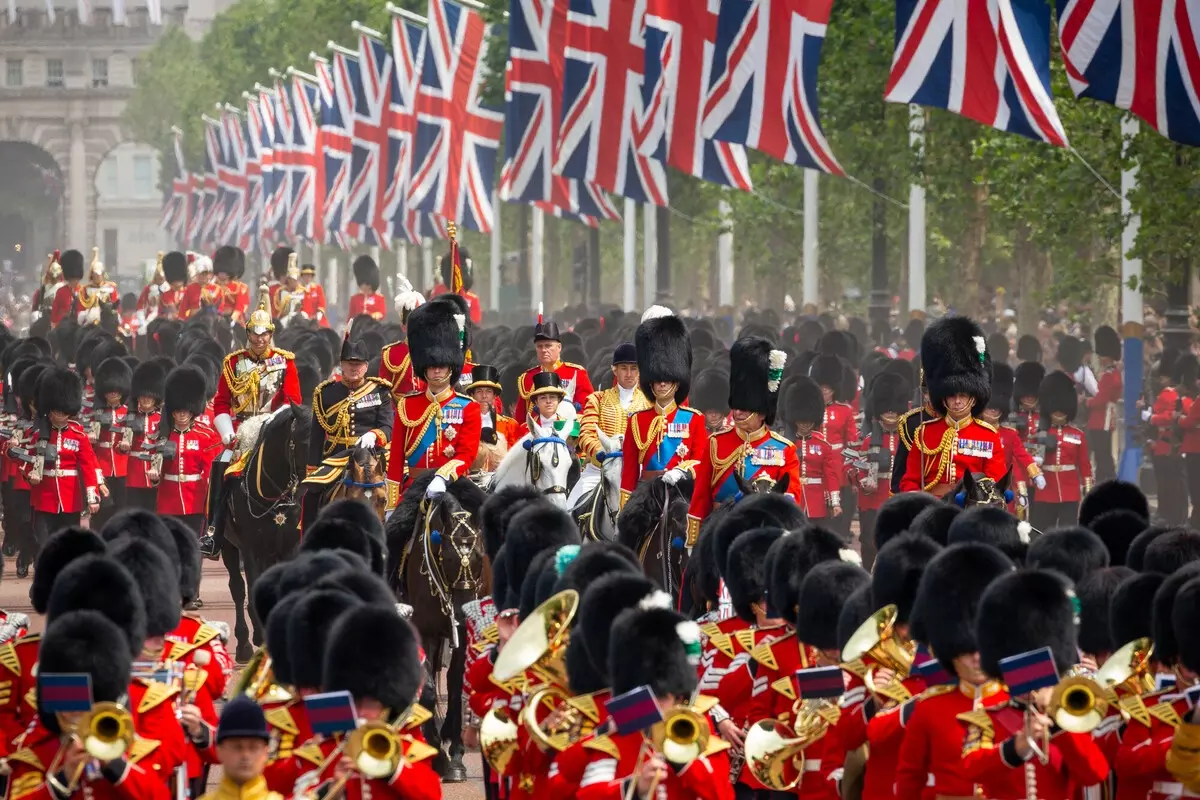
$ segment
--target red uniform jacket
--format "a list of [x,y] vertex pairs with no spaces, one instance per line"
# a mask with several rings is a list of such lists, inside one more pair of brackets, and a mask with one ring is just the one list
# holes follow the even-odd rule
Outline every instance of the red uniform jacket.
[[[864,776],[863,797],[869,800],[889,800],[896,797],[895,788],[897,767],[904,738],[904,728],[902,714],[903,705],[895,705],[884,699],[876,697],[863,704],[862,713],[854,716],[865,721],[862,739],[843,740],[843,747],[848,750],[855,749],[864,742],[869,745],[869,755]],[[925,679],[920,676],[910,676],[902,681],[905,690],[912,696],[919,696],[925,689]],[[875,711],[881,701],[890,706],[882,710]]]
[[799,470],[793,443],[764,427],[751,439],[747,441],[737,429],[730,429],[711,436],[703,453],[697,456],[699,462],[695,468],[695,484],[688,512],[688,545],[693,545],[699,532],[700,523],[708,516],[714,506],[735,497],[740,490],[734,476],[739,474],[746,482],[767,475],[777,482],[785,475],[789,476],[787,494],[795,500],[799,495]]
[[207,283],[193,282],[187,286],[179,303],[178,314],[181,319],[186,319],[206,308],[210,308],[219,313],[223,308],[226,300],[224,288],[213,280]]
[[[589,757],[576,798],[580,800],[622,800],[625,795],[625,780],[633,775],[645,739],[640,733],[607,737],[598,737],[585,744]],[[659,788],[657,797],[669,800],[734,800],[733,786],[729,781],[730,768],[726,744],[712,735],[707,753],[697,759],[680,772],[668,767],[668,776]]]
[[223,414],[229,414],[232,418],[235,431],[240,424],[240,415],[233,412],[234,395],[230,383],[231,377],[239,375],[239,366],[244,362],[254,363],[261,371],[264,367],[268,371],[282,370],[285,374],[269,405],[269,410],[274,411],[289,403],[302,404],[301,390],[294,355],[289,352],[269,347],[261,359],[257,359],[246,349],[234,351],[225,358],[215,397],[212,404],[214,417]]
[[1114,365],[1102,373],[1098,380],[1098,389],[1096,394],[1086,400],[1088,415],[1086,426],[1087,430],[1099,430],[1108,431],[1112,430],[1116,419],[1116,404],[1122,400],[1123,385],[1122,376],[1120,368]]
[[183,730],[176,716],[175,704],[179,691],[177,687],[169,687],[165,684],[135,679],[130,685],[128,707],[131,713],[135,730],[140,737],[158,742],[158,746],[140,762],[149,773],[157,775],[164,782],[169,780],[173,771],[185,762],[190,748]]
[[835,449],[820,432],[813,431],[808,437],[796,439],[794,452],[799,472],[799,484],[796,493],[800,507],[810,519],[820,519],[827,516],[827,506],[840,505],[838,497],[843,474],[843,458],[840,451]]
[[[114,783],[98,772],[85,771],[73,798],[96,800],[168,800],[171,796],[166,783],[148,763],[147,749],[155,746],[144,740],[135,740],[123,766],[123,772]],[[46,771],[53,764],[62,740],[36,722],[25,736],[21,748],[10,757],[11,774],[8,779],[5,800],[56,800],[56,795],[48,785]]]
[[[821,430],[833,450],[840,456],[842,450],[858,441],[858,432],[855,420],[855,411],[848,403],[834,402],[826,406]],[[847,473],[843,467],[839,467],[839,488],[847,483]]]
[[1178,424],[1183,433],[1181,453],[1195,453],[1200,452],[1200,403],[1190,398],[1184,398],[1182,404],[1184,408],[1183,417]]
[[213,461],[220,454],[222,447],[220,436],[214,429],[195,421],[189,430],[182,432],[173,427],[166,440],[175,443],[176,451],[174,458],[164,458],[158,489],[156,509],[157,513],[171,515],[206,514],[209,480]]
[[[552,755],[552,762],[544,786],[544,791],[538,796],[551,800],[571,800],[576,795],[590,759],[590,752],[582,742],[576,742],[564,750]],[[610,699],[611,694],[607,689],[575,699],[571,706],[578,708],[582,707],[589,721],[596,726],[602,726],[608,719],[604,704]]]
[[1163,694],[1146,697],[1142,700],[1150,713],[1149,724],[1133,718],[1126,723],[1123,736],[1112,764],[1113,772],[1117,780],[1116,800],[1164,800],[1181,797],[1180,792],[1169,793],[1157,790],[1179,786],[1178,780],[1166,769],[1166,757],[1176,731],[1177,721],[1188,716],[1189,707],[1186,697],[1176,694]]
[[1048,453],[1042,468],[1046,481],[1046,488],[1037,491],[1036,501],[1056,503],[1078,502],[1091,483],[1091,469],[1085,434],[1073,425],[1050,428],[1057,441],[1057,446],[1053,452]]
[[[925,491],[940,485],[955,485],[965,472],[982,473],[998,483],[1006,474],[1007,468],[1000,437],[995,428],[976,419],[967,419],[955,435],[946,418],[927,421],[920,425],[914,435],[914,446],[907,460],[905,473],[901,480],[901,491]],[[942,464],[947,457],[950,463]]]
[[1038,800],[1071,800],[1078,788],[1103,783],[1109,772],[1109,765],[1090,733],[1080,734],[1060,732],[1050,738],[1048,764],[1043,765],[1036,756],[1024,762],[1016,755],[1013,736],[1024,726],[1024,710],[1011,703],[967,713],[968,732],[962,755],[964,776],[970,781],[981,786],[984,796],[992,800],[1024,800],[1027,796],[1028,768],[1032,766]]
[[249,286],[241,281],[231,279],[223,285],[224,292],[220,309],[221,314],[230,316],[233,321],[240,322],[245,319],[249,309],[250,299],[250,293]]
[[[575,405],[576,411],[582,411],[583,405],[594,390],[585,368],[573,363],[559,361],[551,370],[559,375],[566,390],[565,399]],[[526,401],[528,408],[528,413],[534,413],[533,404],[528,398],[533,389],[533,376],[540,372],[544,371],[540,366],[536,366],[523,373],[518,380],[518,387],[521,397]]]
[[55,295],[51,309],[51,327],[56,327],[65,319],[76,312],[77,304],[76,285],[68,283],[60,286]]
[[[882,433],[881,449],[885,453],[890,453],[892,457],[887,460],[888,467],[881,467],[881,471],[877,475],[877,484],[874,491],[867,491],[861,483],[869,474],[860,470],[856,474],[859,497],[858,506],[860,510],[874,511],[879,509],[890,496],[891,469],[899,440],[899,431],[884,431]],[[869,435],[863,439],[861,450],[870,459],[869,451],[873,444],[872,437]]]
[[[130,415],[127,419],[127,423],[136,427],[140,427],[141,431],[135,431],[131,448],[131,454],[146,453],[145,446],[157,439],[161,414],[158,410],[148,414],[138,414]],[[147,471],[150,466],[149,458],[140,458],[135,455],[131,455],[128,460],[127,479],[126,488],[143,489],[154,488],[147,475]]]
[[368,315],[377,320],[383,320],[388,312],[385,298],[377,292],[369,294],[357,293],[350,298],[348,319],[351,321],[359,315]]
[[178,317],[178,307],[183,297],[186,287],[181,286],[171,288],[161,294],[159,302],[159,316]]
[[98,437],[93,444],[101,473],[105,477],[126,477],[128,470],[128,453],[122,451],[120,446],[124,438],[123,429],[129,424],[126,419],[127,408],[124,404],[115,408],[106,407],[97,410],[94,416],[95,420],[101,422],[101,429]]
[[167,660],[194,665],[197,652],[206,652],[209,657],[208,664],[203,667],[205,674],[204,684],[213,698],[223,697],[228,677],[223,666],[229,659],[225,646],[219,637],[219,631],[191,612],[185,611],[177,628],[165,638],[169,647],[165,654]]
[[319,284],[311,283],[303,287],[304,295],[301,310],[309,319],[318,320],[322,327],[328,327],[328,322],[326,318],[326,300],[323,288]]
[[424,380],[413,373],[410,353],[406,342],[397,342],[384,347],[380,361],[379,377],[385,380],[392,386],[393,398],[397,402],[405,395],[424,390]]
[[1006,458],[1006,464],[1012,471],[1013,481],[1027,483],[1034,477],[1042,472],[1026,448],[1020,433],[1014,428],[1002,424],[998,429],[1004,449]]
[[263,709],[266,717],[270,739],[269,746],[269,762],[264,773],[269,789],[290,796],[297,778],[305,771],[313,769],[320,762],[307,762],[295,759],[294,755],[313,735],[302,699],[298,696],[282,703],[263,703]]
[[659,473],[678,467],[689,471],[706,448],[708,440],[703,414],[686,406],[677,406],[673,402],[660,414],[656,406],[636,412],[628,417],[624,436],[621,484],[622,497],[626,497],[635,490],[644,473]]
[[1177,440],[1176,427],[1176,415],[1183,409],[1179,392],[1174,387],[1167,387],[1158,394],[1151,413],[1150,423],[1156,430],[1156,436],[1152,449],[1153,455],[1162,456],[1170,455],[1177,452],[1179,444]]
[[480,406],[467,398],[447,389],[437,402],[425,392],[406,395],[397,404],[388,464],[389,508],[394,507],[393,499],[398,502],[399,494],[421,470],[449,468],[452,474],[448,481],[465,475],[473,464],[478,451],[481,428]]
[[[57,450],[57,459],[55,463],[46,465],[40,483],[31,486],[30,495],[32,510],[44,513],[82,513],[86,504],[98,502],[98,463],[88,437],[79,423],[72,420],[63,428],[51,428],[48,440]],[[22,464],[22,468],[27,480],[31,474],[34,464]],[[31,441],[30,453],[40,439],[36,432]]]
[[[431,760],[437,751],[423,742],[408,735],[401,735],[402,754],[396,772],[387,779],[366,779],[354,772],[347,782],[342,797],[346,800],[391,800],[396,797],[405,800],[442,800],[441,781],[433,769]],[[337,759],[326,758],[339,746],[339,738],[335,739],[312,740],[292,754],[292,760],[299,762],[299,783],[305,785],[311,782],[314,788],[336,780]],[[269,788],[289,796],[301,793],[294,785],[285,789],[274,787],[268,777]],[[318,774],[316,770],[324,763],[326,768]]]
[[[478,325],[482,323],[482,313],[481,302],[477,294],[468,290],[464,290],[460,295],[466,300],[469,310],[469,315],[470,319],[474,324]],[[443,284],[439,284],[430,292],[429,297],[432,298],[444,294],[450,293],[450,289]]]
[[12,751],[14,741],[24,732],[36,715],[36,707],[30,703],[28,692],[36,686],[35,665],[37,664],[41,633],[28,635],[0,646],[0,689],[0,752],[6,755]]
[[899,721],[904,730],[895,776],[895,797],[905,799],[933,800],[938,796],[966,797],[974,795],[973,782],[963,770],[962,752],[968,726],[959,717],[977,707],[991,706],[1007,702],[1008,696],[999,683],[990,683],[980,688],[960,684],[931,687],[902,706]]

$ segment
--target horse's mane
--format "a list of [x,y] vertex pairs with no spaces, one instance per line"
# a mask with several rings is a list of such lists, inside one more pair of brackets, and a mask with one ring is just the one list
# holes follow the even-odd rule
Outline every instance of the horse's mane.
[[470,478],[463,476],[448,484],[447,491],[452,495],[462,508],[474,518],[478,519],[480,512],[487,497],[486,493]]
[[505,481],[509,480],[509,474],[515,468],[522,463],[527,453],[522,444],[530,438],[530,434],[527,434],[512,444],[494,472],[490,486],[493,491],[505,487]]
[[420,507],[429,484],[437,474],[432,470],[416,477],[405,492],[386,526],[386,536],[389,552],[394,551],[393,543],[400,547],[406,541],[414,529],[421,512]]
[[[658,487],[665,485],[660,477],[639,484],[620,513],[617,522],[617,537],[619,542],[635,550],[640,538],[653,529],[663,510],[657,499]],[[685,480],[676,485],[685,503],[690,499],[692,481]],[[668,486],[669,506],[673,507],[680,501],[680,497],[671,492]]]

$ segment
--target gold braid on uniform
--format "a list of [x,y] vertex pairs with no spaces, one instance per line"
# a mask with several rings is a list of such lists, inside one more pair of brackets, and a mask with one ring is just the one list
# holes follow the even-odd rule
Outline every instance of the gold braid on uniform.
[[[399,421],[403,427],[410,430],[419,426],[419,432],[411,438],[406,448],[405,457],[411,456],[420,442],[429,424],[434,423],[435,415],[439,420],[441,416],[441,404],[436,401],[426,406],[420,417],[414,420],[407,415],[407,408],[403,402],[396,405],[397,413]],[[440,440],[441,433],[439,429],[438,436]]]
[[236,375],[234,365],[236,358],[226,358],[223,368],[224,376],[229,386],[232,397],[231,410],[234,415],[239,415],[249,409],[258,407],[258,397],[260,374],[258,368],[248,371],[240,376]]
[[[947,417],[947,428],[937,446],[932,449],[925,444],[923,437],[924,422],[917,429],[912,440],[923,456],[938,457],[938,467],[931,482],[924,484],[923,490],[927,491],[939,484],[939,478],[944,474],[949,477],[948,468],[952,459],[952,443],[956,441],[960,427]],[[922,474],[922,480],[926,477]]]

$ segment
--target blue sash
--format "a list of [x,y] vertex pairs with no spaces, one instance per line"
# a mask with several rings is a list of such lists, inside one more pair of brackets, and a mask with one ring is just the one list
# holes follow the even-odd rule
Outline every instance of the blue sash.
[[[451,424],[444,421],[440,427],[437,423],[435,410],[434,416],[426,427],[416,447],[406,459],[409,468],[415,468],[425,457],[428,450],[432,447],[441,431]],[[447,409],[456,409],[461,412],[469,401],[456,395],[442,408],[443,417]]]
[[[676,409],[672,419],[667,423],[662,440],[657,449],[651,456],[644,468],[651,471],[665,471],[681,445],[687,440],[694,412],[684,409]],[[697,458],[700,454],[689,453],[688,457]],[[679,426],[673,434],[671,429],[675,426]]]
[[[763,470],[771,466],[782,467],[786,446],[783,442],[771,437],[746,454],[743,460],[741,473],[745,481],[751,481]],[[736,470],[732,465],[714,495],[714,501],[719,503],[737,496],[739,489],[735,476]],[[771,451],[770,457],[763,457],[769,455],[762,451]],[[776,460],[779,463],[764,463]]]

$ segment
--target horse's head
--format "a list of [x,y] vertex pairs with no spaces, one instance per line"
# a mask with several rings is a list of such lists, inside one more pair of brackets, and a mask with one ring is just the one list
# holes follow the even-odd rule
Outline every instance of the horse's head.
[[287,406],[281,407],[264,426],[261,440],[265,445],[265,450],[274,450],[281,447],[285,453],[293,476],[298,480],[302,480],[306,472],[308,437],[311,420],[311,411],[306,407],[289,402]]
[[450,592],[456,606],[480,595],[484,585],[484,547],[478,519],[478,511],[484,495],[468,478],[460,478],[449,485],[447,491],[430,504],[426,517],[426,541],[430,549],[430,562],[437,565],[441,585]]
[[565,508],[568,488],[568,477],[575,458],[571,447],[552,426],[541,427],[537,422],[531,422],[531,430],[528,438],[523,440],[522,445],[526,454],[525,463],[525,476],[528,482],[541,491],[553,503],[560,508]]
[[1011,481],[1011,469],[998,482],[981,473],[965,472],[959,484],[947,497],[960,506],[967,507],[981,505],[1006,506],[1011,499],[1010,485]]
[[355,445],[351,450],[343,481],[344,497],[361,499],[374,510],[382,519],[386,508],[387,496],[386,473],[381,455],[373,448]]
[[786,474],[777,481],[763,472],[748,481],[736,472],[734,475],[735,481],[739,488],[739,493],[743,496],[752,494],[785,493],[789,487],[790,475]]

